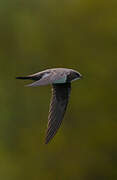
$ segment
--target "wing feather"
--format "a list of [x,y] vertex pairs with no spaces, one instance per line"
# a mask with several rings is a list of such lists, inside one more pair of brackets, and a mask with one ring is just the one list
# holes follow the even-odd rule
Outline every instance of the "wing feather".
[[66,83],[62,84],[53,84],[52,89],[52,96],[51,100],[49,113],[48,120],[47,130],[46,135],[46,139],[45,143],[47,144],[53,137],[55,135],[61,124],[66,110],[69,98],[71,88],[71,84],[69,83]]

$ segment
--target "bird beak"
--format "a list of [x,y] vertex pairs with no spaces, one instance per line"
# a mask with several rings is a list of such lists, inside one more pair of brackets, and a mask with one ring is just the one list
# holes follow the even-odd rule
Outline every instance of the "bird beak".
[[84,76],[80,74],[80,78],[81,80]]

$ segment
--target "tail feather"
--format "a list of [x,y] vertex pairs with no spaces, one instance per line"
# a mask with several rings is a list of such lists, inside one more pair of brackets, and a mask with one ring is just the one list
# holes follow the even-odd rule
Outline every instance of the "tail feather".
[[27,77],[16,77],[16,79],[24,79],[22,80],[32,79],[32,77],[31,77],[25,76]]
[[22,77],[16,77],[16,79],[28,80],[32,80],[35,81],[40,80],[42,76],[26,76]]

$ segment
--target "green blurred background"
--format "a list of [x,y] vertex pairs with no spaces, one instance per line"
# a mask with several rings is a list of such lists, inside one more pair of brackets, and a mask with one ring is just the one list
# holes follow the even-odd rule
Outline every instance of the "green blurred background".
[[[113,0],[109,1],[105,0],[48,0],[1,0],[0,3],[0,103],[0,180],[80,180],[117,180],[117,1]],[[72,68],[77,70],[84,75],[84,79],[77,81],[72,84],[72,91],[68,108],[62,125],[55,137],[48,145],[44,145],[44,140],[51,92],[50,87],[27,88],[23,86],[27,83],[15,79],[16,76],[31,74],[45,69],[54,67],[61,67]]]

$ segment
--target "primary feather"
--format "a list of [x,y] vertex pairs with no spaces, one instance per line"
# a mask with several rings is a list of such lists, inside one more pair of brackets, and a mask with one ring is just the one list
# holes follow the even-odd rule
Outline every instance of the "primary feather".
[[51,140],[56,133],[62,122],[67,106],[70,93],[71,88],[71,84],[70,83],[67,83],[63,84],[54,84],[52,88],[52,98],[51,100],[49,114],[48,119],[48,123],[46,135],[46,144]]

